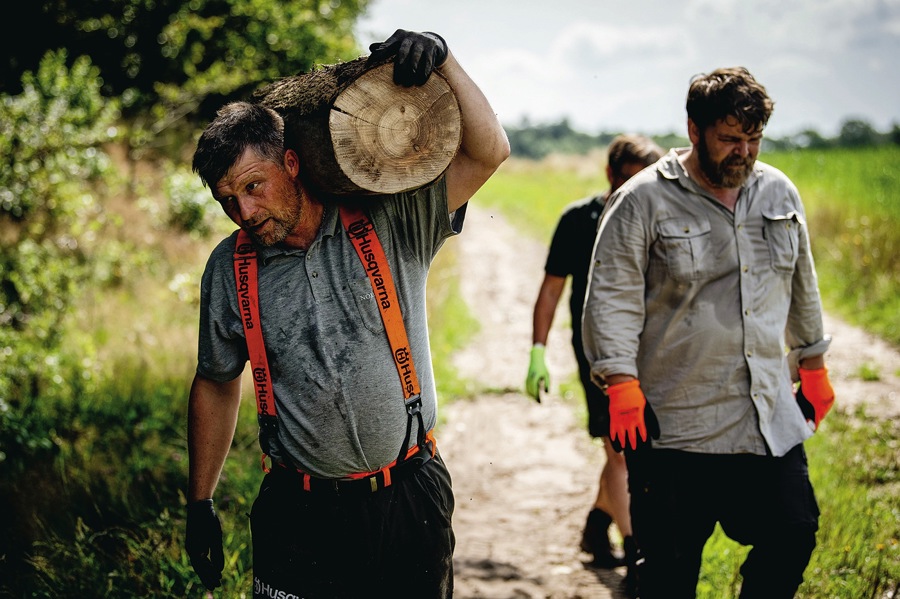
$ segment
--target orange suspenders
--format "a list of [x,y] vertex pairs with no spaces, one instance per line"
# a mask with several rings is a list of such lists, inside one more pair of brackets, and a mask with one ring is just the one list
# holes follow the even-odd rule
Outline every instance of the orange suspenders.
[[257,257],[255,249],[246,231],[241,229],[238,233],[234,255],[234,267],[237,290],[239,312],[244,329],[257,405],[261,444],[263,450],[262,467],[267,472],[266,459],[270,449],[267,441],[277,434],[277,421],[275,399],[267,357],[264,344],[259,311],[257,264]]
[[[400,462],[430,441],[432,456],[435,450],[434,440],[430,431],[426,433],[421,408],[421,392],[398,299],[387,259],[372,222],[360,209],[340,206],[341,220],[369,278],[381,315],[403,391],[407,417],[406,435],[395,463]],[[256,252],[246,231],[239,230],[234,255],[234,264],[239,310],[244,328],[253,377],[261,434],[261,438],[278,433],[274,396],[259,316]],[[407,452],[413,416],[418,420],[417,447]],[[264,463],[270,449],[266,444],[263,448],[263,469],[268,471]]]

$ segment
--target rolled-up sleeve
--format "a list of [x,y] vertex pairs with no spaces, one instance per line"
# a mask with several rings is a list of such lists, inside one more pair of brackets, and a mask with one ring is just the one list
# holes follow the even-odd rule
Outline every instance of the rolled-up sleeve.
[[636,364],[640,337],[645,317],[645,272],[648,258],[649,230],[639,203],[630,195],[625,193],[613,197],[602,219],[595,244],[583,314],[582,327],[585,354],[591,366],[591,376],[596,384],[601,385],[605,377],[614,374],[638,375]]

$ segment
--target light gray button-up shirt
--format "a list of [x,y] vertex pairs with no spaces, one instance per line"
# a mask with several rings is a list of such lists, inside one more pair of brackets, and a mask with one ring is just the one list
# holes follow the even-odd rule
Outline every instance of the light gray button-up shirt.
[[583,317],[584,346],[596,383],[615,373],[638,376],[643,392],[658,418],[662,434],[653,447],[705,453],[745,453],[782,455],[812,434],[793,396],[786,354],[787,343],[800,359],[824,354],[831,340],[824,335],[820,299],[803,206],[794,184],[779,170],[760,162],[741,190],[733,214],[692,180],[677,158],[688,149],[676,149],[628,181],[610,200],[599,229]]

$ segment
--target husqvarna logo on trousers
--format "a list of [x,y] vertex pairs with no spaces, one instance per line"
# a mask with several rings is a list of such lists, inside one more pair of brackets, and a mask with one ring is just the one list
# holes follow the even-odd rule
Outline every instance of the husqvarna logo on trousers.
[[254,598],[261,597],[267,597],[271,599],[302,599],[302,597],[298,595],[277,589],[254,576]]

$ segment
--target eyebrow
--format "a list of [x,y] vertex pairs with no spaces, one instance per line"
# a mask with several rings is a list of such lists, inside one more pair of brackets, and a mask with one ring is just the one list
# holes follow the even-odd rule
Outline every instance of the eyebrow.
[[720,139],[728,140],[741,141],[754,141],[761,140],[763,136],[761,133],[750,135],[749,137],[745,138],[739,135],[733,134],[724,133],[719,135]]

